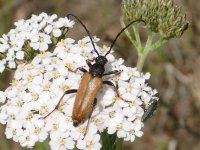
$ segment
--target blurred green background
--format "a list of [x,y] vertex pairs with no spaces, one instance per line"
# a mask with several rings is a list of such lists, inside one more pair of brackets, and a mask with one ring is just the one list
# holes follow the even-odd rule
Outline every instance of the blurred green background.
[[[143,129],[144,135],[141,139],[137,138],[134,143],[126,142],[123,149],[130,150],[200,150],[200,66],[200,0],[175,0],[176,4],[182,7],[183,14],[185,12],[190,23],[190,27],[182,37],[181,39],[172,39],[164,46],[150,55],[145,63],[144,72],[149,72],[152,74],[149,84],[158,90],[160,99],[158,109],[154,116],[146,123]],[[50,14],[55,13],[59,16],[64,16],[68,13],[72,13],[79,16],[93,34],[102,39],[101,43],[109,45],[121,28],[120,26],[119,19],[121,15],[121,0],[51,0],[0,0],[0,35],[7,32],[13,27],[13,23],[19,19],[24,18],[29,18],[33,14],[38,14],[42,12],[46,12]],[[135,66],[137,61],[137,56],[136,52],[129,41],[124,34],[120,38],[116,44],[115,47],[117,57],[125,58],[127,66]],[[0,125],[0,150],[21,150],[22,148],[18,144],[6,139],[4,133],[4,126]],[[6,72],[0,75],[0,89],[3,90],[8,87],[9,83],[12,78],[12,73]],[[86,34],[80,25],[75,25],[75,29],[70,30],[70,35],[72,38],[79,39],[86,35]],[[35,150],[40,150],[36,146]]]

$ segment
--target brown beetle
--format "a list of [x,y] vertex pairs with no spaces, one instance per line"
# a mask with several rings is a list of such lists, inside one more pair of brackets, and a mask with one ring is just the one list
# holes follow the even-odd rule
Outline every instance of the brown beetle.
[[[54,110],[50,112],[47,116],[43,117],[45,118],[48,117],[52,112],[58,108],[65,94],[75,93],[77,92],[73,109],[72,117],[73,123],[74,126],[78,126],[86,117],[89,113],[89,120],[90,118],[97,102],[96,96],[104,84],[110,85],[110,86],[114,87],[115,90],[117,94],[122,100],[126,101],[125,99],[121,98],[119,94],[116,86],[110,81],[103,81],[102,78],[104,76],[114,74],[118,74],[121,72],[117,70],[105,73],[105,66],[107,62],[106,56],[110,53],[113,46],[117,39],[124,30],[132,24],[139,21],[145,22],[142,20],[135,20],[131,22],[119,32],[110,47],[109,51],[103,56],[99,55],[98,51],[95,48],[95,46],[91,36],[87,28],[86,27],[78,17],[72,14],[68,14],[67,17],[72,16],[77,19],[84,28],[89,36],[90,39],[93,46],[94,50],[98,56],[98,57],[95,58],[95,63],[91,65],[90,61],[86,61],[88,66],[89,66],[89,71],[88,71],[83,68],[77,68],[77,70],[84,72],[80,84],[79,89],[72,89],[65,91]],[[87,127],[89,123],[89,121],[88,120],[88,122]]]

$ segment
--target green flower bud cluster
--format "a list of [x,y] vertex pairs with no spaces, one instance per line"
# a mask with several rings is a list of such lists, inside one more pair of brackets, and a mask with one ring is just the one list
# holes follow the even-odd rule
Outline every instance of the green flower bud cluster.
[[122,5],[122,12],[123,16],[127,21],[131,21],[139,19],[141,19],[145,21],[147,26],[151,31],[156,33],[159,32],[162,37],[168,39],[175,37],[180,37],[187,28],[188,26],[185,15],[182,15],[179,7],[175,6],[172,0],[123,0]]

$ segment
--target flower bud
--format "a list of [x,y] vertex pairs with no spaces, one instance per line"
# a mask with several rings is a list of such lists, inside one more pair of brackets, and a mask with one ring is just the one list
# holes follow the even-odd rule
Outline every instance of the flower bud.
[[148,0],[144,1],[136,0],[123,0],[122,5],[122,13],[125,20],[130,21],[141,19],[145,21],[147,26],[151,31],[156,33],[159,32],[161,36],[167,39],[169,39],[175,37],[180,37],[187,28],[188,24],[188,23],[184,14],[183,16],[179,7],[175,5],[174,4],[172,0]]

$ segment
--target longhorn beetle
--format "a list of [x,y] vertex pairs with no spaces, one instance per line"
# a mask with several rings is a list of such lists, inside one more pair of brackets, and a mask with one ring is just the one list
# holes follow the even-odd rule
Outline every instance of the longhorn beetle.
[[103,81],[102,78],[104,76],[114,74],[116,75],[120,73],[120,71],[116,70],[108,72],[105,73],[105,66],[107,62],[107,58],[106,57],[111,51],[111,50],[120,34],[133,23],[141,21],[145,23],[144,21],[140,19],[136,20],[133,21],[128,24],[118,33],[110,47],[108,51],[104,56],[99,54],[95,47],[95,45],[89,31],[80,19],[76,16],[72,14],[68,14],[67,16],[68,18],[71,16],[75,18],[83,27],[87,33],[90,39],[95,52],[98,56],[95,59],[95,60],[94,64],[92,64],[87,60],[86,62],[89,67],[89,71],[88,71],[83,68],[78,68],[75,70],[79,70],[84,73],[83,75],[78,89],[72,89],[65,91],[61,98],[60,99],[54,110],[52,110],[49,114],[44,117],[45,118],[47,117],[57,109],[66,94],[75,93],[77,92],[73,109],[72,116],[73,124],[76,128],[85,118],[89,113],[89,117],[86,129],[87,130],[92,113],[97,102],[96,96],[104,84],[106,84],[113,87],[116,93],[122,100],[127,101],[121,97],[120,96],[118,92],[118,87],[114,85],[111,81]]

